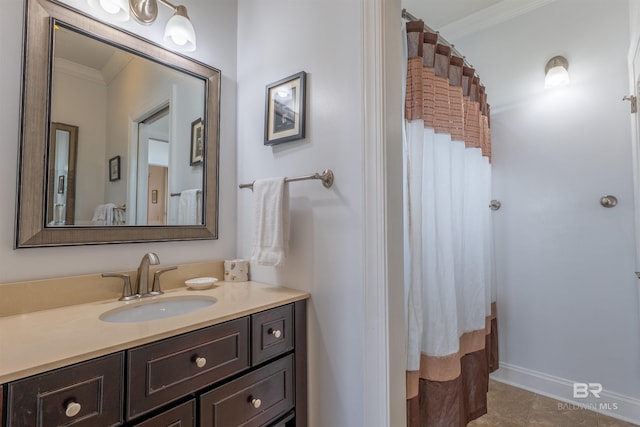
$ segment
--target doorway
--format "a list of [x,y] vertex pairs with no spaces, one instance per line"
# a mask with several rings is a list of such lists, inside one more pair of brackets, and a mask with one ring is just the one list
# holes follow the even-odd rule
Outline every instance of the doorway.
[[138,151],[137,155],[136,220],[136,225],[167,225],[167,209],[170,141],[169,137],[170,109],[168,105],[152,113],[138,123],[137,142]]

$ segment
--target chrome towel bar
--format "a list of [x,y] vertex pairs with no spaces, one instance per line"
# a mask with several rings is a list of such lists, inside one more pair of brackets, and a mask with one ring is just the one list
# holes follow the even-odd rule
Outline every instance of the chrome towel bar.
[[[174,197],[181,196],[182,192],[174,192],[169,194],[171,195],[169,196]],[[202,191],[201,190],[197,190],[197,193],[200,194],[201,194]]]
[[[329,188],[333,185],[334,179],[334,174],[330,169],[326,169],[321,173],[317,173],[298,177],[290,178],[285,178],[285,182],[291,182],[307,180],[312,180],[316,179],[321,180],[324,187]],[[249,188],[253,190],[254,183],[247,184],[240,184],[238,188]]]

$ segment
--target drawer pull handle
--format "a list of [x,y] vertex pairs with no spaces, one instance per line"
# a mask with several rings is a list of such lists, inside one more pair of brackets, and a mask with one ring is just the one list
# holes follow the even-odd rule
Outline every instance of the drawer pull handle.
[[276,338],[280,338],[282,334],[281,330],[277,329],[269,329],[268,333],[272,335]]
[[195,359],[195,363],[198,368],[202,368],[206,366],[207,362],[206,358],[202,357],[198,357]]
[[262,403],[260,399],[252,398],[251,398],[250,402],[253,407],[257,409],[260,408],[260,407]]
[[69,402],[66,406],[65,413],[66,416],[71,418],[72,417],[76,416],[81,410],[81,405],[75,401],[71,401],[73,402]]

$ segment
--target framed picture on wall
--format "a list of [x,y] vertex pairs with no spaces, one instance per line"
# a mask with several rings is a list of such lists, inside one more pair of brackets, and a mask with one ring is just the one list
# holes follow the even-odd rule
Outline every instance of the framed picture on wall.
[[203,143],[204,139],[204,124],[201,118],[199,118],[191,123],[191,145],[190,166],[201,165],[204,157],[204,148]]
[[265,145],[272,145],[304,138],[305,134],[305,115],[306,83],[306,73],[303,71],[266,86],[265,127]]
[[120,179],[120,156],[115,156],[109,160],[109,181],[116,181]]
[[60,175],[58,178],[58,184],[57,193],[60,194],[64,194],[65,190],[65,177],[64,175]]

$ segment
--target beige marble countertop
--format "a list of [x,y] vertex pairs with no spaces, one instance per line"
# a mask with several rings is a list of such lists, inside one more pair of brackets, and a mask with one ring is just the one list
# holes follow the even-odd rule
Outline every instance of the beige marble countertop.
[[[170,290],[155,299],[171,296],[203,295],[217,298],[217,303],[190,313],[163,319],[133,323],[111,323],[100,320],[99,315],[112,309],[137,302],[124,302],[112,300],[77,305],[3,317],[0,318],[0,384],[136,346],[237,318],[281,305],[309,298],[308,293],[286,288],[271,286],[254,282],[231,283],[219,282],[212,289],[197,291],[184,287]],[[148,302],[153,298],[144,298],[142,302]]]

